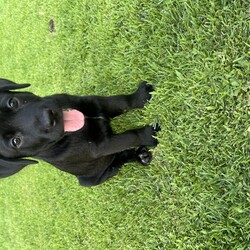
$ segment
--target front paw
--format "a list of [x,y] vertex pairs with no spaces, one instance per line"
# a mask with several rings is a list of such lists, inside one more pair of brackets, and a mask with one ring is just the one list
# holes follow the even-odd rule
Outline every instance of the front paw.
[[135,97],[134,95],[135,106],[139,108],[143,108],[146,102],[148,102],[151,98],[152,97],[151,92],[155,91],[154,90],[153,86],[145,81],[141,82],[136,92],[135,93]]
[[139,132],[141,140],[141,145],[146,146],[156,147],[158,145],[158,141],[155,137],[157,132],[160,131],[160,127],[158,124],[155,129],[153,126],[147,126],[139,130]]

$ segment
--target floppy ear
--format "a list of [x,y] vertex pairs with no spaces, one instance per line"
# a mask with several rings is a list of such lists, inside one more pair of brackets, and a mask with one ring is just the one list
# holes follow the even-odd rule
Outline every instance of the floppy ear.
[[36,164],[37,162],[37,161],[25,159],[12,159],[0,158],[0,178],[4,178],[12,175],[18,172],[24,168],[26,166],[30,164]]
[[17,84],[11,81],[6,79],[0,78],[0,91],[5,91],[17,89],[25,88],[30,86],[30,84]]

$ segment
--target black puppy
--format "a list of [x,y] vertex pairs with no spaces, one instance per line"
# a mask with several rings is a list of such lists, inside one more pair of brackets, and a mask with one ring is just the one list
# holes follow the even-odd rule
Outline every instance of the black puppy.
[[127,131],[121,134],[113,134],[110,124],[110,120],[126,111],[136,108],[143,108],[144,104],[151,98],[150,92],[153,92],[153,87],[145,82],[141,83],[137,91],[129,95],[120,95],[107,97],[95,96],[75,96],[64,94],[54,95],[42,98],[28,92],[12,92],[11,90],[28,87],[30,84],[17,84],[5,79],[0,79],[0,177],[6,177],[14,174],[19,171],[27,165],[37,163],[36,161],[25,159],[22,157],[34,157],[45,161],[64,171],[74,175],[78,178],[80,185],[87,186],[97,185],[105,181],[116,174],[124,163],[135,161],[139,161],[143,166],[149,164],[151,160],[151,154],[145,146],[157,146],[157,140],[153,137],[158,130],[149,125],[139,129]]

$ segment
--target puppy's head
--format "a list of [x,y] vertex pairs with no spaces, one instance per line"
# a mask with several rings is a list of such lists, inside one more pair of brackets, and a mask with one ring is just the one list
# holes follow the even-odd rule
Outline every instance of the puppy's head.
[[23,159],[25,157],[34,156],[45,150],[62,138],[64,131],[62,120],[62,111],[54,101],[42,98],[28,92],[16,92],[11,90],[13,90],[29,87],[29,84],[17,84],[5,79],[0,79],[0,177],[6,177],[17,172],[27,165],[32,164],[37,162],[31,160]]

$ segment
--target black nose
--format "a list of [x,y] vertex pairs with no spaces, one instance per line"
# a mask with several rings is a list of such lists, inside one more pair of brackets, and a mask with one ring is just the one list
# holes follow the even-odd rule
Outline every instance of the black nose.
[[44,109],[43,112],[43,116],[42,118],[44,126],[46,130],[50,130],[52,128],[56,125],[55,112],[53,110],[49,109]]

